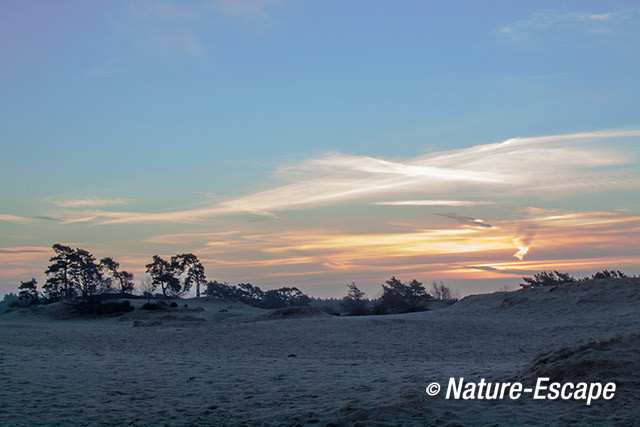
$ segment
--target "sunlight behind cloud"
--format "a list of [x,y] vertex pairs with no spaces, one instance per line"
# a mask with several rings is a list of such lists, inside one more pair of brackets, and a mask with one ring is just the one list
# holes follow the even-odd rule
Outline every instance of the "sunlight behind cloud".
[[518,250],[513,256],[521,261],[523,261],[525,255],[529,252],[529,248],[528,246],[524,246],[520,239],[516,238],[515,240],[514,238],[514,243],[518,249]]

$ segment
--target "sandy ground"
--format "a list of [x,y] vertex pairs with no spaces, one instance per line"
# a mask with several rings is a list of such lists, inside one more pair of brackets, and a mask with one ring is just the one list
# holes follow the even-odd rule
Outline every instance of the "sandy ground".
[[[640,420],[640,348],[637,334],[640,330],[640,280],[630,279],[572,284],[560,287],[471,296],[448,308],[419,313],[386,316],[336,317],[313,314],[287,319],[271,318],[268,312],[239,304],[188,300],[189,307],[167,313],[135,311],[118,318],[57,320],[53,308],[49,314],[9,313],[0,316],[0,425],[60,424],[279,425],[286,424],[387,425],[473,425],[634,424]],[[436,397],[426,396],[425,386],[435,380],[445,387],[449,377],[491,381],[528,380],[544,374],[561,381],[615,381],[619,389],[611,401],[598,400],[590,406],[576,401],[536,401],[525,397],[516,401],[445,400],[443,391]]]

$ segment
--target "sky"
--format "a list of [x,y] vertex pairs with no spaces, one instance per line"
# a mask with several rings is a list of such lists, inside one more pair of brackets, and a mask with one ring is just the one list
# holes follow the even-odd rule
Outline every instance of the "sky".
[[151,256],[193,252],[203,261],[209,279],[231,283],[248,282],[266,289],[293,285],[316,297],[344,296],[347,283],[355,282],[371,297],[379,296],[381,283],[393,275],[403,280],[442,281],[463,295],[517,286],[522,276],[553,268],[580,276],[605,268],[640,274],[640,80],[640,7],[636,1],[299,1],[285,0],[121,1],[104,2],[3,0],[0,11],[0,294],[15,290],[20,281],[35,277],[41,285],[54,242],[88,249],[98,257],[112,256],[141,280]]

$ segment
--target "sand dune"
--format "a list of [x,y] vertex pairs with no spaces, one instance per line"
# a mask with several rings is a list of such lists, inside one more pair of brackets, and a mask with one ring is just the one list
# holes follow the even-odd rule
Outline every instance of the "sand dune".
[[635,333],[628,333],[601,340],[591,340],[583,344],[559,348],[553,351],[538,355],[524,371],[521,377],[533,379],[540,377],[547,377],[554,381],[589,381],[595,378],[604,381],[614,381],[619,387],[629,385],[640,386],[640,358],[638,354],[640,350],[640,336]]
[[[64,307],[17,311],[0,316],[0,424],[22,425],[41,424],[227,424],[272,425],[317,423],[398,425],[453,424],[552,424],[577,423],[632,424],[640,418],[638,367],[640,356],[637,333],[640,328],[640,279],[581,282],[549,288],[470,296],[450,307],[426,312],[386,316],[332,317],[305,310],[288,314],[262,310],[235,303],[201,300],[182,301],[189,306],[161,312],[136,310],[116,318],[58,320]],[[562,380],[616,381],[621,388],[612,401],[596,401],[590,406],[574,401],[534,401],[530,399],[494,401],[446,400],[442,391],[436,398],[425,395],[425,385],[436,380],[444,387],[449,377],[494,381],[529,380],[544,374]]]

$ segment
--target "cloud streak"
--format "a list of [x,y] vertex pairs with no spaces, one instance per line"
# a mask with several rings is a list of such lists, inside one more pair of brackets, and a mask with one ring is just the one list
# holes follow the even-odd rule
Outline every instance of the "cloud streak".
[[375,205],[398,206],[471,206],[486,205],[493,204],[493,202],[485,201],[472,201],[450,200],[407,200],[405,201],[400,201],[378,202],[374,203]]
[[454,213],[449,213],[445,214],[441,213],[435,213],[434,215],[444,216],[454,221],[462,224],[469,225],[476,227],[492,228],[492,225],[484,222],[483,220],[465,216],[461,216]]
[[498,194],[500,201],[520,200],[523,194],[551,196],[612,190],[640,189],[640,173],[633,153],[615,148],[615,139],[638,140],[640,130],[625,131],[596,132],[511,139],[502,142],[449,151],[432,153],[411,159],[393,161],[369,157],[333,153],[280,168],[276,172],[276,177],[289,182],[271,189],[203,207],[162,213],[93,211],[75,214],[84,218],[95,217],[98,224],[159,222],[201,222],[207,218],[247,212],[268,217],[280,217],[283,212],[315,207],[353,203],[376,204],[397,204],[407,200],[419,199],[421,205],[437,204],[447,195],[456,194],[459,206],[482,203],[482,199],[495,199]]
[[0,221],[10,222],[15,223],[23,223],[28,222],[32,219],[26,217],[4,214],[0,214]]
[[[566,38],[570,40],[577,36],[584,47],[591,46],[585,39],[604,41],[618,40],[613,45],[620,45],[620,39],[613,39],[618,35],[624,35],[628,39],[628,32],[637,33],[637,19],[640,14],[640,10],[635,8],[614,10],[603,13],[594,13],[583,11],[569,11],[565,9],[550,9],[538,10],[526,19],[513,22],[495,29],[496,34],[513,42],[528,45],[533,45],[544,37],[553,37],[556,45]],[[576,44],[570,45],[575,48]]]
[[130,199],[116,198],[85,197],[84,198],[80,198],[62,201],[53,201],[51,202],[61,207],[70,208],[93,207],[97,207],[117,205],[122,205],[130,203]]
[[[211,236],[203,234],[199,241],[190,240],[190,245],[202,245],[196,251],[216,273],[240,271],[244,274],[262,281],[277,277],[291,280],[302,275],[308,280],[321,280],[325,283],[333,277],[343,280],[346,275],[352,280],[378,280],[386,275],[399,274],[425,278],[458,279],[471,279],[529,275],[542,270],[557,269],[571,271],[601,268],[605,266],[627,266],[637,264],[640,236],[640,216],[629,211],[572,212],[539,209],[525,212],[527,217],[497,221],[493,228],[473,227],[457,228],[446,222],[426,224],[421,229],[409,224],[403,229],[391,225],[377,224],[379,232],[355,233],[352,225],[344,218],[340,227],[277,228],[269,232],[249,231],[216,236],[214,244],[209,244]],[[532,223],[536,226],[536,238],[526,261],[513,260],[514,239],[523,234],[524,226]]]
[[3,254],[10,254],[31,253],[47,253],[51,251],[49,248],[10,248],[6,249],[0,248],[0,253]]
[[537,270],[531,270],[512,268],[499,268],[488,266],[468,266],[464,268],[466,268],[484,271],[496,273],[500,274],[515,275],[521,275],[526,276],[535,274],[540,272]]
[[[303,285],[337,283],[346,280],[373,284],[395,274],[406,278],[456,280],[515,278],[544,270],[581,271],[606,267],[624,268],[637,265],[640,248],[640,214],[625,210],[576,212],[554,209],[519,209],[514,219],[491,219],[492,227],[470,227],[449,221],[449,216],[424,215],[409,223],[398,225],[392,212],[387,209],[388,221],[375,217],[368,222],[359,215],[352,217],[341,215],[339,221],[330,221],[324,225],[315,220],[292,226],[289,221],[274,221],[258,224],[219,221],[216,225],[187,232],[155,235],[144,240],[142,254],[139,249],[135,259],[118,256],[119,261],[125,261],[142,274],[142,267],[161,246],[160,253],[194,252],[203,261],[212,278],[234,281],[249,281],[263,285],[301,284],[297,281],[304,278]],[[49,248],[3,247],[0,253],[0,272],[17,280],[29,271],[41,271],[50,255]],[[531,248],[526,260],[520,261],[513,259],[514,239],[525,237],[530,230],[535,230],[535,239],[531,239]],[[90,250],[96,248],[75,243]],[[103,248],[103,254],[113,255]]]
[[608,31],[602,31],[603,28],[609,29],[609,25],[613,25],[621,13],[615,12],[601,13],[601,14],[585,12],[572,12],[548,9],[534,12],[528,19],[520,20],[508,25],[502,26],[497,29],[498,34],[504,35],[513,38],[523,36],[523,32],[547,29],[582,30],[602,34]]

